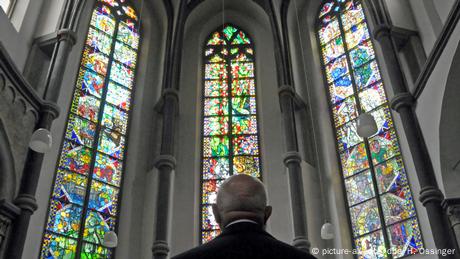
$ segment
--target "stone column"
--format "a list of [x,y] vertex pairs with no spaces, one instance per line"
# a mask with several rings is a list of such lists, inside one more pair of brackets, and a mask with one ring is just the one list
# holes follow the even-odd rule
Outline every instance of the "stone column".
[[445,210],[447,215],[448,215],[450,221],[452,232],[453,230],[456,239],[457,247],[460,242],[460,198],[454,198],[450,199],[445,199],[443,202],[443,207]]
[[10,226],[15,217],[17,217],[20,213],[20,209],[15,205],[5,200],[0,200],[0,258],[3,258],[2,255],[4,244],[6,241],[10,228]]
[[[442,209],[441,203],[444,198],[443,194],[440,190],[437,183],[434,170],[429,155],[414,109],[415,100],[412,95],[408,92],[400,64],[398,58],[398,54],[391,35],[391,27],[385,23],[377,25],[374,31],[374,38],[380,43],[389,76],[389,84],[393,88],[394,96],[391,102],[391,108],[400,114],[401,119],[408,142],[409,148],[413,159],[421,189],[419,199],[426,208],[434,239],[437,249],[451,249],[455,248],[450,229],[448,220]],[[448,258],[457,258],[453,254],[445,257]]]
[[[6,258],[13,259],[21,259],[30,219],[37,207],[35,196],[36,191],[39,180],[44,154],[29,149],[27,155],[19,190],[19,194],[14,201],[15,205],[20,208],[20,215],[14,220],[12,230],[13,235],[10,235],[9,242],[6,252]],[[36,129],[42,128],[50,130],[52,122],[59,115],[59,109],[54,103],[44,103],[40,112],[40,118],[36,126]]]
[[294,236],[293,245],[296,247],[309,253],[310,245],[308,238],[307,220],[303,186],[301,164],[301,157],[297,147],[297,142],[294,112],[294,101],[295,95],[293,87],[285,85],[279,88],[279,96],[283,122],[286,147],[286,152],[283,160],[288,172],[288,176],[292,211],[293,220]]
[[153,258],[158,259],[166,259],[170,250],[168,245],[170,221],[170,215],[172,195],[172,188],[174,177],[174,171],[176,163],[176,160],[174,156],[174,140],[176,119],[175,119],[178,109],[178,92],[173,89],[169,88],[164,90],[163,96],[164,100],[163,113],[163,127],[161,151],[160,156],[156,158],[155,166],[158,170],[159,177],[158,180],[158,189],[156,209],[155,230],[155,240],[152,248]]
[[[14,202],[21,210],[20,215],[14,220],[12,230],[13,235],[11,235],[6,252],[7,259],[21,259],[27,234],[30,219],[37,207],[35,195],[40,176],[44,155],[29,149],[27,155],[19,189],[19,193]],[[68,59],[69,54],[75,42],[75,37],[73,31],[69,30],[61,30],[57,32],[58,37],[55,64],[51,73],[45,92],[45,102],[42,106],[40,113],[40,117],[35,129],[43,128],[50,130],[52,125],[53,120],[57,118],[59,114],[59,107],[55,104],[59,95],[64,72]]]

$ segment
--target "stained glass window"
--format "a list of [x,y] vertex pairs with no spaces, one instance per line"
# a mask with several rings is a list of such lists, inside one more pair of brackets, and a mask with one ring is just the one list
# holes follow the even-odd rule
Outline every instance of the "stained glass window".
[[201,242],[206,243],[221,233],[212,213],[211,204],[215,203],[218,188],[222,181],[234,174],[246,174],[260,178],[261,174],[257,114],[255,69],[254,58],[254,47],[250,38],[243,30],[231,25],[224,25],[211,34],[206,43],[204,52],[203,113],[202,168],[201,181],[202,185],[201,204]]
[[120,192],[126,148],[126,138],[130,111],[132,107],[132,94],[140,36],[136,12],[128,5],[127,0],[98,0],[95,5],[83,51],[81,62],[68,119],[52,193],[40,256],[40,258],[112,258],[113,249],[103,247],[103,237],[108,230],[115,230],[119,208]]
[[[421,235],[411,191],[408,183],[398,140],[384,87],[362,4],[360,0],[325,0],[319,12],[318,29],[318,40],[321,50],[322,62],[329,95],[331,113],[334,121],[338,149],[350,217],[355,249],[359,252],[358,258],[374,259],[389,258],[398,258],[418,253],[423,246]],[[369,138],[364,139],[357,134],[356,123],[358,115],[365,112],[371,114],[377,122],[378,132]]]

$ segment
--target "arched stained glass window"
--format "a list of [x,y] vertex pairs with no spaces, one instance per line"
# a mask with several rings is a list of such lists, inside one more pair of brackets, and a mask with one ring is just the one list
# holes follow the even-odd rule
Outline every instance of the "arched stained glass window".
[[[397,258],[416,253],[423,247],[417,216],[407,178],[396,133],[371,39],[361,1],[347,0],[326,0],[320,10],[318,25],[318,35],[324,72],[330,99],[329,100],[336,132],[337,144],[346,192],[354,244],[360,254],[358,258]],[[370,113],[375,119],[378,126],[378,133],[364,140],[356,132],[356,120],[358,115],[365,112]],[[391,254],[387,253],[387,249],[391,249]]]
[[112,250],[102,246],[103,237],[107,231],[116,229],[123,170],[126,150],[126,138],[130,111],[132,107],[132,93],[134,86],[134,78],[140,38],[137,14],[126,0],[98,0],[95,5],[86,39],[69,114],[61,152],[58,162],[53,189],[52,189],[47,222],[45,228],[40,258],[111,258]]
[[215,203],[217,190],[220,183],[233,174],[246,174],[260,178],[261,167],[260,159],[257,114],[255,73],[254,62],[254,47],[252,41],[244,31],[232,25],[224,25],[210,35],[206,43],[204,53],[203,108],[202,170],[201,179],[202,188],[201,203],[201,239],[204,244],[221,233],[212,213],[211,204]]

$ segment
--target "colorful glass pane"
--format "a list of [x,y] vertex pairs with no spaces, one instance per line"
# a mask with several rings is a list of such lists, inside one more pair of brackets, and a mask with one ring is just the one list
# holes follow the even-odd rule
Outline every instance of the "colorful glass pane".
[[353,4],[350,9],[349,9],[343,13],[341,17],[342,19],[343,26],[345,31],[349,30],[352,26],[358,24],[364,20],[365,19],[361,4],[357,4],[355,5]]
[[331,40],[336,37],[340,34],[340,30],[338,21],[339,20],[335,19],[333,20],[325,25],[326,26],[321,27],[319,31],[319,36],[321,44],[322,45],[329,42]]
[[[376,59],[376,55],[370,36],[361,0],[326,0],[320,9],[318,37],[330,96],[332,114],[334,118],[341,163],[354,237],[357,258],[376,259],[398,258],[411,254],[418,253],[418,248],[423,246],[420,238],[412,240],[404,235],[410,236],[411,226],[419,233],[414,203],[405,172],[388,102],[383,86],[381,75]],[[356,133],[356,117],[362,113],[368,113],[374,117],[378,130],[373,136],[363,139]],[[389,232],[394,229],[394,233]]]
[[248,95],[255,96],[256,92],[255,91],[255,86],[254,79],[241,79],[239,80],[233,80],[232,83],[232,96],[239,96]]
[[216,32],[212,34],[211,38],[208,42],[207,45],[226,45],[226,42],[224,41],[220,32]]
[[390,242],[391,249],[393,257],[396,258],[402,257],[406,255],[416,254],[419,253],[420,249],[424,248],[418,223],[416,219],[412,219],[398,224],[393,225],[387,229]]
[[107,94],[106,99],[106,101],[116,106],[121,109],[125,110],[129,110],[130,109],[131,101],[131,92],[127,89],[114,83],[110,82],[109,82]]
[[355,243],[357,250],[359,259],[384,259],[388,258],[387,250],[385,247],[385,243],[383,235],[381,230],[372,233],[368,235],[355,239]]
[[335,81],[329,86],[329,90],[331,98],[332,103],[334,103],[339,102],[343,100],[347,97],[353,94],[354,92],[351,80],[350,75],[347,74],[347,75]]
[[217,230],[206,231],[202,231],[202,242],[205,243],[209,242],[210,241],[216,237],[221,233],[221,230],[217,229]]
[[388,224],[390,224],[404,220],[415,216],[415,209],[409,187],[405,186],[398,189],[392,190],[394,191],[382,195],[381,198],[385,221]]
[[220,186],[223,180],[205,180],[207,181],[203,181],[202,188],[203,192],[202,197],[202,203],[205,204],[214,204],[216,203],[218,187]]
[[352,63],[352,67],[355,68],[367,63],[375,58],[374,48],[373,47],[371,41],[365,41],[357,46],[356,48],[350,51],[350,58]]
[[235,27],[231,26],[227,26],[223,29],[223,33],[226,39],[229,40],[233,37],[234,33],[238,31],[237,30]]
[[369,32],[366,24],[364,23],[360,23],[362,24],[351,26],[351,29],[345,33],[345,38],[347,45],[348,49],[352,49],[360,43],[368,39],[369,39]]
[[387,101],[387,100],[383,87],[382,83],[381,83],[370,86],[363,91],[359,93],[359,96],[362,109],[366,112],[368,112],[380,106]]
[[102,53],[95,49],[88,47],[84,50],[82,61],[82,66],[83,66],[89,69],[93,70],[93,71],[105,76],[107,72],[108,62],[109,62],[109,58]]
[[117,83],[118,83],[122,85],[131,89],[133,84],[134,76],[134,71],[130,69],[119,63],[113,61],[111,69],[110,78],[110,79]]
[[76,205],[70,204],[61,201],[53,200],[51,202],[49,218],[48,219],[47,230],[63,235],[70,237],[77,238],[78,236],[80,225],[80,220],[82,212],[82,207]]
[[378,130],[377,133],[383,133],[383,132],[388,130],[393,127],[393,122],[389,108],[386,106],[383,107],[370,113],[374,118],[376,122]]
[[254,77],[254,67],[252,62],[233,62],[231,63],[232,77],[236,79],[241,78]]
[[100,7],[96,7],[96,8],[93,13],[91,20],[91,25],[104,32],[111,36],[114,34],[115,26],[115,21],[108,8],[104,6]]
[[331,12],[332,11],[335,4],[335,2],[333,1],[328,2],[324,3],[322,7],[321,8],[319,17],[321,17]]
[[97,122],[98,118],[97,118],[99,110],[100,102],[100,100],[92,96],[78,90],[76,90],[75,93],[71,108],[71,112],[91,121],[96,122]]
[[87,181],[87,177],[74,173],[73,173],[60,169],[57,174],[56,178],[53,192],[52,197],[61,201],[78,205],[83,206],[84,204],[84,200],[86,192]]
[[205,81],[205,92],[204,96],[207,97],[224,97],[228,96],[228,89],[227,82],[225,81],[211,80],[207,80],[209,81]]
[[228,156],[229,152],[229,141],[228,137],[205,137],[203,141],[203,153],[204,157],[226,156]]
[[245,115],[256,114],[256,101],[255,97],[234,97],[236,98],[232,98],[232,114],[237,115]]
[[357,117],[357,109],[354,97],[350,97],[341,102],[334,105],[333,110],[333,114],[336,127],[337,126],[339,126]]
[[406,176],[404,169],[402,160],[399,158],[395,158],[390,160],[375,167],[376,175],[378,182],[379,193],[390,192],[394,193],[403,188],[403,186],[407,185],[407,181]]
[[255,116],[233,116],[232,119],[232,134],[257,134],[257,117]]
[[399,146],[395,132],[392,130],[377,135],[371,138],[369,142],[371,153],[373,163],[376,164],[380,163],[399,154],[400,153]]
[[221,115],[228,115],[228,99],[224,98],[205,98],[204,103],[204,116]]
[[354,71],[354,75],[356,80],[356,84],[357,86],[360,90],[370,85],[375,83],[381,79],[381,76],[376,61],[367,64],[363,66],[358,68]]
[[[40,258],[44,259],[55,258],[75,258],[75,251],[81,251],[79,258],[88,259],[111,259],[113,249],[100,246],[107,230],[115,230],[118,209],[119,189],[121,183],[127,126],[131,100],[139,41],[137,18],[135,11],[126,0],[98,0],[95,5],[82,54],[79,73],[77,78],[63,143],[55,178],[49,211],[49,215]],[[53,234],[60,234],[59,238]]]
[[79,78],[78,76],[77,84],[77,88],[82,90],[84,92],[100,98],[102,97],[102,93],[104,89],[104,78],[101,76],[89,70],[85,69],[80,69]]
[[102,244],[104,239],[105,233],[111,230],[114,230],[115,224],[115,218],[93,211],[88,211],[85,224],[85,229],[83,233],[83,237],[85,241],[91,242],[97,244]]
[[82,259],[110,259],[112,253],[109,249],[102,246],[99,246],[88,243],[84,243],[82,251],[81,256]]
[[204,134],[205,136],[214,135],[226,135],[228,132],[228,117],[224,117],[221,116],[217,117],[208,117],[204,118]]
[[373,184],[372,176],[370,171],[366,171],[364,172],[346,179],[345,182],[345,186],[347,191],[348,203],[350,207],[356,204],[364,201],[374,197],[375,195],[374,191]]
[[201,242],[207,242],[220,233],[219,227],[213,216],[210,204],[215,202],[217,191],[217,186],[231,175],[239,173],[260,177],[259,145],[257,135],[258,131],[257,125],[255,89],[254,52],[251,39],[242,31],[230,25],[226,25],[211,34],[204,51],[203,119],[202,174],[201,198],[201,215],[202,219],[201,234]]
[[64,168],[81,174],[87,174],[89,170],[90,165],[89,164],[91,160],[91,154],[92,154],[90,149],[85,147],[68,141],[64,141],[63,147],[61,152],[61,156],[59,165]]
[[205,67],[205,79],[218,79],[222,80],[227,78],[227,65],[225,64],[206,64]]
[[139,35],[134,27],[129,24],[124,22],[120,22],[117,36],[117,40],[118,40],[126,44],[135,49],[137,49],[139,45]]
[[229,159],[227,158],[205,158],[207,159],[203,159],[203,179],[207,180],[216,179],[224,179],[229,177],[230,176],[229,169]]
[[122,162],[118,160],[102,154],[98,152],[95,161],[94,169],[93,174],[94,179],[117,186],[120,186],[122,169]]
[[70,113],[69,118],[65,137],[68,139],[73,141],[81,145],[85,145],[91,147],[93,143],[95,137],[96,131],[96,125],[86,120],[80,118]]
[[322,47],[323,55],[323,60],[324,64],[328,64],[331,61],[344,54],[345,52],[343,41],[342,37],[339,37],[327,44]]
[[105,127],[109,128],[123,134],[125,134],[127,129],[128,115],[127,113],[111,105],[105,105],[103,113],[102,121],[102,125]]
[[133,50],[122,43],[121,43],[117,41],[115,45],[114,58],[118,61],[131,68],[134,68],[136,65],[137,53]]
[[104,53],[102,54],[108,55],[110,54],[112,42],[112,38],[110,37],[106,34],[97,30],[90,28],[88,34],[87,41],[86,39],[86,44],[90,46],[98,51]]
[[260,161],[259,157],[255,156],[235,156],[233,159],[233,172],[239,174],[246,174],[255,177],[260,177]]
[[75,258],[76,247],[77,245],[77,241],[73,239],[60,236],[49,233],[45,233],[43,243],[41,254],[41,259],[62,258]]
[[347,61],[345,56],[342,57],[330,63],[326,66],[326,74],[328,82],[331,82],[336,80],[348,73],[348,66]]
[[377,204],[375,199],[371,200],[363,203],[350,208],[350,215],[352,223],[353,232],[355,236],[360,236],[378,229],[381,227],[380,216],[379,216]]
[[100,136],[98,144],[98,151],[102,152],[111,156],[115,158],[122,159],[123,159],[124,154],[125,142],[125,137],[122,135],[113,131],[107,130],[109,129],[104,129],[104,130],[100,132]]
[[340,154],[342,166],[342,170],[345,178],[347,177],[364,170],[369,167],[369,163],[364,143],[362,143],[350,149],[346,150]]
[[362,137],[359,136],[357,132],[356,121],[353,121],[346,124],[337,130],[337,134],[338,134],[337,138],[339,143],[339,147],[340,151],[342,151],[351,147],[363,141]]
[[257,135],[252,135],[250,136],[238,136],[234,138],[233,139],[233,153],[237,155],[257,155],[259,154],[259,150],[258,141]]
[[117,214],[118,198],[118,189],[114,187],[108,185],[97,181],[93,181],[91,185],[90,197],[88,207],[90,208],[106,214],[115,215]]
[[236,34],[236,35],[232,42],[233,45],[242,44],[251,44],[251,42],[249,38],[248,38],[244,32],[240,31]]
[[215,219],[214,215],[212,211],[212,206],[210,205],[203,205],[202,208],[202,229],[205,230],[217,229],[219,228],[218,224]]

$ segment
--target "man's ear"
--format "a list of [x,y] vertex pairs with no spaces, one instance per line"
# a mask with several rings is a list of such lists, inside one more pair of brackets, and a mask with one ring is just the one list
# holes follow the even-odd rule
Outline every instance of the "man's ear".
[[216,221],[220,226],[221,222],[221,217],[219,213],[219,211],[217,205],[218,204],[212,204],[212,210]]
[[265,207],[264,218],[264,225],[267,222],[272,213],[272,206],[267,206]]

